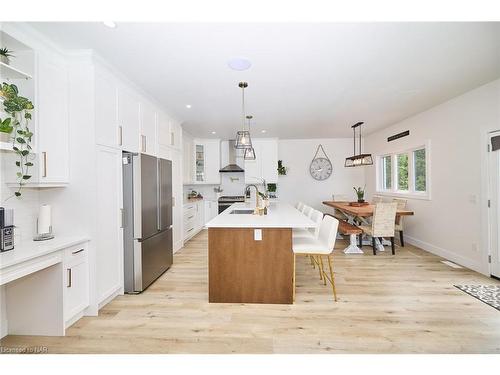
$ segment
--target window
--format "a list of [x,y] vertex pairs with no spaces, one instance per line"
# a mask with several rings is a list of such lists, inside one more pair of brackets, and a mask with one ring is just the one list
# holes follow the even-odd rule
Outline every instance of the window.
[[408,176],[408,154],[398,154],[397,157],[397,189],[401,191],[408,191]]
[[429,150],[430,144],[425,145],[389,154],[378,156],[376,166],[377,172],[377,192],[384,194],[398,196],[398,195],[417,198],[426,199],[430,199],[429,186]]
[[414,175],[414,181],[415,191],[420,192],[426,192],[426,155],[425,148],[423,148],[413,151],[413,159],[414,167],[413,165]]
[[382,166],[382,189],[385,190],[391,190],[392,186],[392,160],[390,155],[386,156],[381,157]]

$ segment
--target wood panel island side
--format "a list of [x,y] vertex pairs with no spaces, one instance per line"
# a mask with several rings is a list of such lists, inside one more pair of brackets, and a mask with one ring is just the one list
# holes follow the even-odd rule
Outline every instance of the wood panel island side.
[[314,227],[314,222],[290,205],[276,202],[271,204],[268,210],[268,215],[260,216],[247,213],[239,214],[232,212],[240,210],[250,210],[254,207],[252,203],[236,203],[207,223],[209,240],[208,248],[209,270],[209,303],[250,303],[289,304],[293,303],[293,289],[294,259],[292,249],[292,228],[309,228]]

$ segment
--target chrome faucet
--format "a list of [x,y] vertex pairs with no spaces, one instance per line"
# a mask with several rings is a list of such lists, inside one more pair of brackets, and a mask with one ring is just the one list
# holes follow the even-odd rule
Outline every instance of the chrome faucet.
[[258,187],[254,184],[248,184],[245,190],[245,197],[250,191],[250,187],[254,187],[256,191],[256,208],[260,207],[259,202],[260,197],[259,196],[259,192]]

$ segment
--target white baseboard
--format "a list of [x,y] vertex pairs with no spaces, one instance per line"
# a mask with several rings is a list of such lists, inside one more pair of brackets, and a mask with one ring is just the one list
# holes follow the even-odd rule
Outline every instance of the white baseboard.
[[475,261],[457,254],[453,252],[434,245],[407,235],[405,233],[404,238],[405,242],[420,248],[433,254],[449,260],[462,266],[483,274],[489,276],[478,261]]
[[119,287],[107,297],[101,300],[102,301],[98,304],[98,308],[99,310],[102,308],[110,302],[119,295],[123,294],[123,288]]

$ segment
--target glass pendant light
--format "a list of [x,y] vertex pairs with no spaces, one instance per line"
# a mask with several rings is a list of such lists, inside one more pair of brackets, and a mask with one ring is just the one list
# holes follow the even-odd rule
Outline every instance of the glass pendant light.
[[249,131],[245,130],[245,102],[244,91],[247,86],[248,88],[248,82],[241,82],[237,85],[242,89],[242,126],[243,124],[242,130],[237,132],[235,146],[236,149],[246,149],[252,147],[252,143]]
[[[345,158],[345,167],[355,167],[360,166],[373,165],[373,159],[371,154],[361,154],[361,126],[365,122],[359,122],[351,126],[353,127],[353,136],[354,152],[353,156]],[[360,154],[356,154],[356,130],[359,126],[359,150]]]
[[[255,160],[256,158],[255,151],[253,147],[253,146],[249,148],[245,148],[244,156],[244,160]],[[245,117],[248,119],[248,131],[250,131],[250,122],[253,117],[254,116],[249,115]]]

